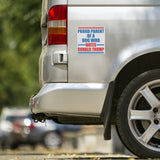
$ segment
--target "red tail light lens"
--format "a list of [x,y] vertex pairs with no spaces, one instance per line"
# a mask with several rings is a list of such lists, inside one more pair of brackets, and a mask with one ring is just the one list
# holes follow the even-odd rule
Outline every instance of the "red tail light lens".
[[49,12],[48,19],[49,21],[56,20],[67,20],[67,6],[65,5],[61,5],[63,6],[55,6],[51,8]]
[[30,128],[31,130],[36,128],[33,123],[29,126],[29,130]]
[[14,131],[20,130],[20,126],[18,124],[14,123],[13,126]]
[[67,44],[67,6],[65,5],[61,5],[63,6],[55,6],[50,9],[48,17],[48,45],[52,45]]

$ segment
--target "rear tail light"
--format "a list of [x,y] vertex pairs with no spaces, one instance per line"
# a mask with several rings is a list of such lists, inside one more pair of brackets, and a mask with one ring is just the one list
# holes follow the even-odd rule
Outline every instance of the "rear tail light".
[[61,5],[59,6],[55,6],[50,9],[48,16],[48,45],[52,45],[67,44],[67,6],[65,5]]
[[13,131],[17,133],[20,132],[21,128],[19,124],[15,123],[13,125]]
[[31,130],[36,128],[33,123],[29,126],[29,130],[30,128]]

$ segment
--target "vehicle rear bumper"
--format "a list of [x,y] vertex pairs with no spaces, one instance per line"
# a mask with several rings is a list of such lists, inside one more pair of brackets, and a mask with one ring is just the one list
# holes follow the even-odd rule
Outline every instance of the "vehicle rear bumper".
[[33,114],[44,113],[44,114],[61,115],[88,116],[99,117],[101,113],[103,106],[106,94],[108,88],[108,84],[104,83],[46,83],[41,89],[38,94],[32,97],[31,96],[30,105]]

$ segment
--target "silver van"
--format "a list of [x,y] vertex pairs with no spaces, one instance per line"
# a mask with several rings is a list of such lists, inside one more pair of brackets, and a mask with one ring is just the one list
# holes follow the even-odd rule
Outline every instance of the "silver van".
[[138,156],[144,158],[160,158],[160,0],[43,0],[41,25],[42,35],[42,51],[39,62],[41,91],[30,99],[30,104],[34,119],[37,121],[43,121],[46,119],[52,119],[57,122],[68,124],[104,124],[104,136],[106,140],[111,138],[111,125],[114,124],[122,141],[128,149]]

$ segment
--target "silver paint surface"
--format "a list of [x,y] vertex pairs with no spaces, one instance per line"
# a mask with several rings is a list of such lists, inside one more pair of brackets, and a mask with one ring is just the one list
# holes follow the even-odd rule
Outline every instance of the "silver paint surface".
[[75,115],[88,116],[92,115],[93,116],[98,117],[100,112],[101,112],[101,106],[103,105],[105,97],[105,94],[107,90],[108,86],[107,84],[95,83],[47,83],[42,87],[40,91],[31,101],[32,104],[35,104],[35,107],[31,110],[35,113],[53,113],[56,115],[62,114],[65,115]]
[[[101,113],[109,82],[114,81],[118,74],[123,68],[123,67],[136,58],[145,54],[149,54],[153,52],[160,51],[160,0],[67,0],[48,0],[47,13],[51,7],[55,5],[64,5],[68,4],[68,45],[47,46],[43,47],[40,59],[40,80],[42,84],[45,84],[38,95],[39,103],[34,111],[35,113],[40,111],[65,114],[69,114],[97,116]],[[94,27],[99,26],[105,27],[105,54],[96,55],[86,54],[77,54],[77,27]],[[81,89],[78,87],[71,87],[72,84],[78,85],[79,84],[104,84],[107,86],[97,89],[99,90],[92,89],[92,85],[89,88],[85,85]],[[67,58],[65,62],[67,64],[56,64],[58,61],[58,55],[60,53],[65,54]],[[44,33],[42,37],[46,37],[47,29],[41,29]],[[62,85],[60,90],[55,90],[56,85]],[[51,87],[52,91],[47,93],[48,87]],[[65,82],[65,87],[63,84],[59,84],[59,82]],[[67,86],[72,89],[65,90]],[[49,82],[51,85],[47,86]],[[43,23],[45,18],[43,18]]]
[[61,54],[67,54],[66,50],[66,45],[55,45],[54,47],[50,46],[47,46],[43,47],[42,52],[40,58],[39,67],[40,73],[39,77],[40,79],[40,83],[43,84],[49,82],[67,82],[67,66],[66,64],[62,64],[60,65],[56,63],[57,54],[63,53]]
[[114,6],[129,6],[127,5],[136,6],[155,6],[160,5],[160,1],[158,0],[68,0],[68,5],[76,5],[80,6],[81,5],[86,5],[90,6],[97,5],[95,6],[100,5],[101,5],[105,6],[103,5]]
[[[138,56],[160,50],[160,42],[159,44],[160,36],[160,7],[153,7],[131,6],[127,7],[119,6],[117,7],[104,5],[102,6],[69,6],[68,13],[68,54],[69,58],[68,67],[68,72],[69,82],[78,82],[107,83],[115,79],[120,70],[129,62]],[[77,53],[77,31],[76,33],[78,27],[88,27],[92,27],[101,26],[105,26],[105,55],[90,55],[86,54],[81,55]]]

